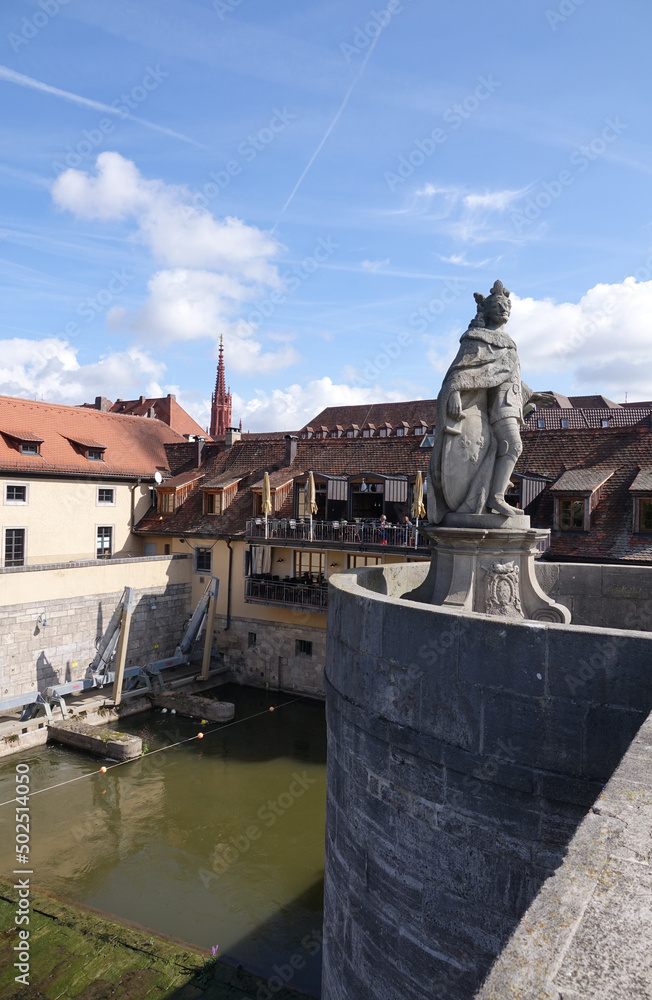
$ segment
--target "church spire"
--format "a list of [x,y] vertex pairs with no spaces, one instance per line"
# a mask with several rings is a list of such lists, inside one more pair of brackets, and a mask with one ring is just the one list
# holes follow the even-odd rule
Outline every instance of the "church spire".
[[221,334],[220,341],[218,364],[215,387],[215,391],[212,397],[211,419],[210,434],[214,437],[223,436],[231,425],[232,413],[232,400],[231,393],[226,389],[225,370],[223,351],[223,338]]

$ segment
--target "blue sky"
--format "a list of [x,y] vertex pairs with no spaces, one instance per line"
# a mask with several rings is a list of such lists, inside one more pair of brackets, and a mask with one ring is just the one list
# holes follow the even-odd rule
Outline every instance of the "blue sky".
[[609,0],[465,0],[457,5],[423,0],[385,0],[376,6],[359,0],[149,0],[5,0],[0,11],[0,93],[2,97],[0,264],[3,309],[0,336],[0,392],[66,402],[176,392],[180,401],[205,424],[220,333],[223,337],[236,418],[251,430],[297,428],[326,404],[435,396],[460,335],[474,314],[473,291],[486,292],[498,276],[515,296],[510,331],[519,345],[525,378],[532,386],[572,393],[602,392],[618,400],[652,398],[652,249],[649,43],[652,11],[644,0],[615,5]]

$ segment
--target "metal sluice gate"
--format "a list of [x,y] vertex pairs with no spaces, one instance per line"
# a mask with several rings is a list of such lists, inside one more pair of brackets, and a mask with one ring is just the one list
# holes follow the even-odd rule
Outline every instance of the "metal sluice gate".
[[52,705],[59,705],[63,719],[71,717],[64,697],[95,688],[100,689],[110,684],[114,685],[112,699],[114,706],[119,705],[123,695],[132,696],[136,694],[153,692],[153,681],[163,691],[188,682],[188,677],[165,682],[164,671],[191,664],[197,642],[206,626],[201,678],[209,679],[211,658],[216,655],[212,649],[213,629],[219,584],[218,578],[212,578],[194,610],[183,635],[171,657],[151,662],[143,666],[125,667],[129,630],[134,607],[134,588],[126,587],[98,647],[97,654],[89,666],[87,676],[80,680],[58,684],[43,689],[0,699],[0,714],[22,707],[20,721],[28,721],[36,717],[42,708],[49,722],[53,722]]

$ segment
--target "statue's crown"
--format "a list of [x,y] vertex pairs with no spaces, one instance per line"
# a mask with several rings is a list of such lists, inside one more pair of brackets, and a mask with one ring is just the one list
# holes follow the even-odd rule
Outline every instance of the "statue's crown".
[[496,280],[493,286],[490,291],[490,295],[496,297],[502,297],[509,298],[510,294],[509,289],[508,291],[500,280]]

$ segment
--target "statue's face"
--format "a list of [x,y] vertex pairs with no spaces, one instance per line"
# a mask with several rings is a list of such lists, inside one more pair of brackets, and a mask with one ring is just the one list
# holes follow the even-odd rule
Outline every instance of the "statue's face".
[[492,325],[497,326],[501,326],[505,324],[509,318],[511,307],[511,302],[507,297],[501,296],[491,296],[486,300],[484,309],[485,319]]

